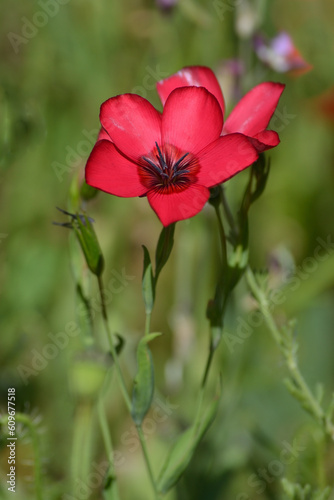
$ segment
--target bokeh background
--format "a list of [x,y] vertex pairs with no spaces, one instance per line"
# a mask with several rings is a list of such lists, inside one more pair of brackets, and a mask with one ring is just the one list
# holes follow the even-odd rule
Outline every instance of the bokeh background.
[[[70,188],[82,179],[85,162],[97,136],[99,106],[104,100],[119,93],[136,92],[160,107],[154,83],[187,65],[208,65],[218,74],[230,110],[239,96],[261,81],[272,80],[287,83],[271,127],[280,133],[281,145],[269,153],[272,167],[266,191],[250,212],[250,262],[258,271],[268,268],[276,280],[282,270],[295,267],[299,285],[287,291],[283,309],[288,317],[298,317],[299,362],[311,387],[323,382],[326,402],[333,389],[334,261],[332,239],[334,232],[334,85],[334,5],[332,0],[212,0],[181,0],[169,9],[161,8],[168,2],[144,0],[83,0],[2,2],[0,25],[0,169],[1,177],[0,218],[1,290],[0,385],[2,414],[6,414],[7,388],[16,387],[17,410],[29,415],[38,433],[42,458],[44,498],[59,499],[69,491],[72,441],[78,415],[78,400],[71,384],[72,359],[81,344],[78,336],[70,338],[66,347],[50,351],[48,360],[41,354],[53,335],[64,332],[70,323],[77,321],[77,301],[69,241],[70,231],[51,223],[68,221],[55,207],[70,208]],[[333,476],[333,450],[328,449],[324,463],[320,460],[322,443],[315,426],[282,384],[287,372],[267,329],[261,325],[242,341],[231,345],[223,339],[213,369],[222,374],[223,391],[218,417],[196,452],[188,471],[168,498],[185,500],[252,499],[284,499],[280,484],[282,477],[319,487]],[[160,279],[151,329],[165,334],[152,343],[159,402],[169,400],[160,422],[151,415],[151,426],[147,426],[148,445],[157,471],[174,437],[191,422],[208,342],[208,327],[205,315],[207,301],[213,294],[218,244],[213,209],[208,206],[196,218],[177,224],[174,252]],[[106,261],[106,283],[116,276],[118,290],[110,294],[108,305],[111,327],[127,340],[121,359],[130,385],[135,372],[135,347],[144,329],[145,316],[141,295],[142,243],[153,253],[161,226],[145,199],[119,199],[101,193],[84,207],[95,222],[95,227]],[[152,496],[138,445],[114,379],[107,396],[108,415],[116,447],[123,458],[117,468],[122,499],[150,500]],[[260,61],[254,50],[254,36],[274,37],[283,30],[289,34],[307,65],[304,70],[279,72]],[[17,499],[36,499],[33,480],[35,457],[30,433],[20,425],[17,446]],[[250,303],[245,283],[239,284],[228,313],[227,331],[234,334]],[[248,175],[247,170],[226,184],[226,194],[236,212]],[[1,476],[0,497],[11,498],[6,485],[8,450],[3,436],[0,451]],[[105,349],[96,285],[91,279],[91,295],[96,302],[95,330],[99,347]],[[300,444],[290,465],[272,466],[288,443],[292,446],[296,438]],[[94,420],[92,454],[96,463],[102,463],[104,454],[98,423]],[[320,239],[329,242],[322,263],[314,254]],[[100,483],[86,496],[76,498],[102,498]]]

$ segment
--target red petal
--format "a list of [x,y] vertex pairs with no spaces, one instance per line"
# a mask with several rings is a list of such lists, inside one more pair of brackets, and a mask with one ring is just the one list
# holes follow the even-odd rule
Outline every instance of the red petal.
[[277,146],[280,142],[279,135],[275,132],[270,130],[266,130],[257,134],[252,138],[250,138],[251,142],[258,152],[262,152]]
[[104,140],[112,141],[111,140],[109,135],[103,127],[100,128],[102,129],[100,129],[97,141]]
[[202,87],[185,87],[175,89],[169,96],[164,107],[162,119],[162,141],[166,144],[168,143],[180,148],[182,151],[196,153],[215,140],[219,137],[222,129],[223,121],[222,113],[217,101],[214,96]]
[[210,68],[202,66],[189,66],[191,67],[186,67],[179,71],[175,74],[157,83],[157,90],[163,105],[164,105],[170,93],[175,89],[181,87],[194,86],[198,87],[201,86],[206,88],[209,92],[215,96],[219,103],[223,114],[225,107],[223,95],[218,81],[214,73]]
[[147,189],[141,184],[137,165],[127,159],[119,153],[111,141],[102,140],[96,143],[87,162],[85,173],[86,181],[89,185],[107,192],[114,195],[122,197],[129,197],[140,196],[146,193]]
[[227,119],[224,125],[223,133],[230,133],[239,132],[252,137],[261,132],[266,128],[275,110],[281,95],[284,89],[285,85],[278,83],[270,82],[266,82],[256,86],[243,97],[235,107]]
[[150,204],[164,226],[167,226],[174,222],[192,217],[202,210],[203,207],[209,198],[210,192],[206,187],[194,184],[190,186],[182,191],[163,194],[158,191],[153,190],[148,193],[147,197]]
[[198,157],[200,166],[200,170],[197,174],[197,181],[204,186],[211,187],[227,180],[253,163],[258,158],[258,154],[255,149],[251,144],[249,139],[241,134],[230,134],[220,138],[199,153]]
[[124,94],[111,98],[102,104],[100,114],[100,120],[102,125],[109,135],[111,139],[121,152],[135,160],[144,155],[149,153],[155,146],[155,142],[161,143],[161,114],[145,99],[135,94]]

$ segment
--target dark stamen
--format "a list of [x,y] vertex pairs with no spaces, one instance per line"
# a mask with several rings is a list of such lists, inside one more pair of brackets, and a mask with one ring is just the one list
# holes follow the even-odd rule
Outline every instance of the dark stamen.
[[155,142],[159,155],[160,162],[163,169],[163,170],[167,170],[168,168],[167,164],[166,163],[164,158],[163,157],[160,149],[157,142]]
[[180,175],[190,173],[190,171],[188,170],[180,170],[182,171],[174,172],[173,174],[173,178],[174,178]]
[[[150,166],[152,166],[159,175],[159,176],[163,176],[167,178],[169,178],[169,175],[165,173],[156,165],[150,160],[144,157],[143,158],[144,160],[148,162]],[[144,165],[141,167],[149,173],[152,173],[150,168],[149,167],[149,166]]]
[[155,169],[157,173],[162,174],[162,172],[160,168],[149,159],[145,157],[142,158],[149,164],[149,165]]
[[[189,153],[187,153],[183,155],[173,166],[173,167],[174,172],[183,160],[185,157],[189,155]],[[186,172],[185,170],[184,172]]]

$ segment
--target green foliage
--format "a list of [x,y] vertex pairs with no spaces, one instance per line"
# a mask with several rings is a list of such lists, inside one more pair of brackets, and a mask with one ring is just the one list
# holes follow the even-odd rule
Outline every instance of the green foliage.
[[200,418],[199,422],[195,421],[194,425],[182,433],[177,439],[170,451],[159,475],[158,482],[158,490],[163,493],[168,492],[180,478],[186,469],[193,456],[197,446],[205,433],[212,423],[216,415],[219,401],[215,399],[209,406],[204,415]]
[[325,489],[321,490],[312,491],[311,485],[306,485],[303,487],[299,484],[294,484],[283,478],[282,483],[283,489],[288,499],[293,500],[328,500],[330,496],[332,491],[330,487],[326,487]]
[[[128,389],[135,375],[137,333],[143,331],[143,306],[141,298],[142,244],[151,250],[153,272],[160,281],[152,317],[152,331],[166,332],[152,348],[158,396],[152,402],[146,438],[153,467],[167,454],[166,438],[177,429],[190,427],[196,412],[195,402],[209,344],[205,310],[209,297],[214,297],[219,256],[215,211],[208,205],[200,215],[179,224],[174,240],[172,228],[163,229],[145,199],[122,199],[100,192],[96,198],[83,182],[85,164],[99,131],[98,109],[104,100],[123,92],[137,92],[162,110],[155,88],[156,81],[189,64],[208,65],[219,74],[225,96],[227,117],[236,99],[259,82],[272,80],[287,83],[270,128],[280,133],[281,145],[264,155],[271,163],[269,179],[253,170],[252,193],[261,191],[264,179],[267,187],[249,210],[249,245],[233,245],[227,263],[241,273],[249,257],[252,268],[269,267],[268,282],[282,282],[279,304],[270,299],[270,311],[279,327],[291,316],[298,317],[298,337],[294,328],[283,334],[292,365],[298,353],[298,365],[327,424],[333,421],[333,317],[334,255],[330,244],[322,248],[317,259],[318,237],[326,242],[334,234],[333,159],[333,108],[334,40],[332,0],[253,2],[182,0],[169,14],[159,12],[153,0],[38,2],[5,2],[0,20],[0,155],[1,193],[0,197],[1,317],[1,415],[6,415],[6,387],[16,386],[18,414],[38,411],[43,418],[38,442],[47,461],[40,469],[43,499],[57,500],[70,490],[71,449],[76,420],[76,401],[68,383],[72,360],[87,345],[97,345],[106,353],[110,351],[104,335],[98,290],[79,245],[80,238],[92,271],[99,274],[102,263],[95,239],[81,220],[75,232],[53,226],[57,206],[66,207],[71,213],[87,213],[96,220],[93,225],[105,257],[104,290],[111,331],[120,331],[127,342],[121,358]],[[282,476],[303,488],[310,483],[312,495],[325,495],[325,484],[333,485],[333,446],[330,439],[318,444],[319,422],[301,409],[301,386],[289,375],[289,388],[299,399],[292,398],[281,382],[288,377],[284,357],[270,337],[242,281],[235,287],[224,316],[224,332],[234,339],[228,345],[220,326],[213,325],[212,337],[217,348],[207,387],[212,390],[214,377],[221,371],[223,379],[222,411],[218,415],[199,452],[192,455],[191,469],[166,498],[192,500],[235,499],[282,500]],[[105,398],[105,408],[115,447],[114,461],[122,500],[148,500],[150,493],[137,438],[119,390],[113,364],[111,382]],[[255,19],[242,9],[259,7],[255,22],[262,34],[271,38],[280,28],[290,33],[299,51],[313,66],[313,70],[296,78],[289,74],[277,74],[261,64],[253,52],[251,38],[237,36],[235,27],[250,26]],[[20,459],[15,500],[36,500],[35,488],[23,478],[35,476],[35,450],[30,433],[18,435],[17,453]],[[258,473],[279,459],[283,440],[291,443],[302,434],[305,451],[281,473],[266,480]],[[224,191],[235,220],[252,172],[248,170],[225,183]],[[54,5],[57,13],[14,50],[8,34],[23,36],[25,19],[34,24],[37,12],[44,12],[42,5]],[[88,466],[102,480],[89,494],[92,500],[101,496],[105,475],[93,469],[93,464],[103,464],[106,453],[96,421],[94,425],[94,456]],[[0,496],[6,500],[13,497],[5,483],[8,455],[2,432],[0,454],[2,469]],[[245,73],[234,80],[225,61],[241,56]],[[168,246],[160,244],[156,262],[152,251],[160,233],[171,231]],[[228,242],[238,242],[225,213],[223,221]],[[290,259],[292,268],[276,258],[283,249]],[[67,334],[70,321],[78,325],[76,337]],[[71,264],[75,280],[69,271],[68,234],[71,241]],[[189,457],[190,437],[179,456]],[[258,429],[267,437],[266,445],[256,439]],[[92,372],[82,366],[81,383]],[[25,379],[20,373],[20,366],[29,372]],[[249,478],[256,474],[257,486]]]
[[141,424],[151,405],[154,392],[154,367],[151,352],[147,344],[161,334],[159,333],[151,333],[142,338],[138,344],[137,353],[137,372],[134,383],[132,398],[132,417],[137,426]]

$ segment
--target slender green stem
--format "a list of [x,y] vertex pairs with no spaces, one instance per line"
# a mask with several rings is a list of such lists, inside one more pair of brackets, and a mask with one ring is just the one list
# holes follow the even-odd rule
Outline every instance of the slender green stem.
[[[219,311],[219,325],[215,325],[211,324],[211,336],[208,357],[206,363],[201,385],[204,390],[213,360],[215,350],[218,346],[221,337],[224,317],[226,309],[227,301],[229,294],[227,283],[222,284],[223,273],[226,273],[225,279],[228,280],[228,270],[227,251],[225,231],[221,214],[220,207],[223,202],[223,194],[222,189],[220,186],[219,197],[219,201],[214,204],[215,212],[217,217],[219,234],[220,238],[222,256],[221,269],[221,273],[219,273],[219,277],[216,288],[215,301],[222,304],[218,305]],[[218,334],[213,336],[214,329],[218,330]],[[214,340],[214,338],[219,340]]]
[[72,491],[75,492],[78,480],[85,481],[90,469],[92,434],[93,427],[92,424],[92,407],[90,402],[88,403],[79,403],[76,412],[73,441],[71,470],[72,474]]
[[224,211],[231,230],[232,231],[234,236],[238,236],[238,228],[236,224],[226,197],[224,188],[222,185],[221,194],[221,200]]
[[209,351],[202,380],[201,387],[202,388],[203,388],[207,385],[206,384],[210,370],[215,350],[213,346],[212,342],[210,342]]
[[118,356],[113,342],[113,338],[109,326],[106,307],[104,299],[102,277],[98,276],[99,291],[102,309],[102,313],[104,325],[106,332],[111,352],[113,358],[118,379],[121,389],[125,403],[129,412],[131,413],[131,409],[132,407],[130,398],[127,391],[126,386],[123,375],[121,369]]
[[[106,452],[109,459],[112,465],[113,449],[112,442],[108,424],[105,413],[105,409],[102,397],[100,397],[99,400],[97,410],[98,410],[98,414],[101,431],[103,439]],[[112,468],[111,466],[110,469]]]
[[144,434],[141,425],[137,425],[137,430],[141,445],[146,466],[149,476],[152,487],[154,492],[155,500],[160,500],[161,496],[158,491],[156,481],[153,472],[147,448]]
[[81,317],[81,315],[78,315],[78,320],[83,327],[84,335],[84,342],[87,347],[93,344],[93,340],[94,324],[92,314],[91,306],[89,298],[85,295],[82,284],[77,281],[76,288],[77,295],[79,299],[85,310],[84,318]]
[[151,317],[151,312],[146,312],[145,327],[145,331],[144,335],[146,336],[149,335],[150,331]]
[[299,369],[293,349],[288,349],[286,348],[282,332],[279,330],[271,313],[269,303],[265,295],[258,285],[255,277],[249,266],[246,271],[246,278],[250,288],[258,302],[259,307],[262,313],[269,330],[282,353],[285,359],[287,367],[290,373],[292,379],[302,395],[306,403],[309,410],[314,417],[320,424],[328,435],[334,440],[334,426],[330,419],[327,419],[324,411],[320,404],[308,386],[304,378]]
[[226,238],[223,223],[221,214],[220,209],[220,205],[215,205],[215,211],[217,216],[219,233],[220,237],[221,244],[222,260],[222,269],[226,270],[227,264],[227,255],[226,242]]
[[277,344],[281,347],[282,343],[282,337],[280,332],[272,316],[269,308],[269,304],[266,296],[259,287],[257,283],[256,278],[249,266],[246,270],[246,279],[250,288],[254,295],[259,305],[261,311],[263,315],[269,329],[273,337]]
[[113,494],[112,498],[115,500],[119,500],[119,494],[116,479],[114,464],[114,457],[112,440],[106,415],[105,407],[103,399],[103,392],[102,390],[98,400],[97,408],[100,426],[105,448],[106,452],[109,462],[109,477],[111,477],[114,483],[113,489]]
[[[106,416],[105,407],[103,399],[103,389],[99,396],[98,401],[97,408],[100,426],[105,448],[107,454],[110,459],[113,457],[113,450],[112,441],[108,424]],[[107,379],[111,378],[107,376]]]

